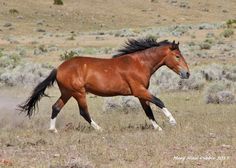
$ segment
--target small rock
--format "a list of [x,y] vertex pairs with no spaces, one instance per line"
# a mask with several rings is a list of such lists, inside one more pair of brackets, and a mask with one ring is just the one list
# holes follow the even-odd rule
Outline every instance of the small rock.
[[60,157],[60,154],[54,154],[53,157]]
[[45,24],[45,20],[39,20],[35,23],[38,25],[43,25],[44,22]]
[[11,27],[12,25],[12,23],[6,23],[2,26],[5,27]]
[[105,24],[100,24],[101,29],[103,27],[105,27]]
[[105,35],[105,33],[103,32],[99,32],[98,35]]
[[209,12],[209,9],[205,8],[203,8],[202,11],[207,12]]
[[191,98],[187,97],[186,96],[185,101],[189,101],[190,99]]
[[181,2],[179,6],[181,8],[187,8],[188,7],[187,3]]
[[210,134],[210,138],[216,138],[216,137],[215,133],[210,133],[209,136]]
[[8,30],[15,30],[15,28],[13,27],[9,27]]
[[22,16],[17,16],[16,18],[21,20],[25,18]]
[[230,149],[232,147],[229,145],[224,144],[223,143],[222,148]]
[[9,143],[8,143],[7,142],[6,147],[11,147],[15,145]]
[[154,3],[158,3],[158,0],[150,0],[150,2]]
[[38,22],[35,24],[39,25],[43,25],[43,23],[42,22]]
[[38,32],[46,32],[46,30],[39,28],[35,30]]
[[221,11],[224,13],[228,13],[228,11],[224,9],[224,10]]

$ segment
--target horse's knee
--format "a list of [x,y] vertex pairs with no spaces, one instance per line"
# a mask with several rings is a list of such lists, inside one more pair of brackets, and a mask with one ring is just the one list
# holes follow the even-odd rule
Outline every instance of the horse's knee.
[[82,110],[80,110],[80,115],[83,116],[85,115],[85,112]]
[[57,117],[58,113],[60,112],[61,108],[57,107],[59,106],[53,105],[52,108],[52,112],[51,119],[55,119],[53,118]]
[[152,96],[152,102],[157,106],[162,109],[163,108],[165,107],[164,103],[158,98],[154,96]]

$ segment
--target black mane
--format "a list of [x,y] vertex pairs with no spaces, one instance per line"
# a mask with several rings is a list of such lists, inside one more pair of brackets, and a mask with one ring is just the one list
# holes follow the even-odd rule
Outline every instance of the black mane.
[[[143,50],[154,47],[157,47],[165,45],[170,45],[174,44],[172,43],[167,40],[165,40],[158,42],[154,39],[150,38],[147,38],[143,39],[136,39],[138,40],[132,39],[128,39],[128,40],[125,44],[125,46],[117,51],[118,53],[113,56],[113,58],[121,56],[132,53]],[[172,45],[177,47],[174,48],[177,49],[178,46],[176,45]]]

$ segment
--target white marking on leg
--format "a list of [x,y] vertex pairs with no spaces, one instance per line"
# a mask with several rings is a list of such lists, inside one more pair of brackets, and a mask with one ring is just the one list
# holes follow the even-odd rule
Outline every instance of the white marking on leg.
[[150,121],[152,124],[154,128],[155,129],[159,129],[157,130],[162,131],[162,129],[157,123],[157,122],[151,119],[150,120]]
[[166,115],[165,116],[169,118],[169,121],[171,125],[176,125],[176,121],[172,115],[168,110],[167,108],[162,108],[162,112]]
[[50,120],[50,126],[49,131],[56,133],[57,133],[57,130],[55,126],[56,124],[56,116],[55,118]]
[[90,122],[91,125],[94,129],[102,131],[102,128],[98,125],[91,119],[91,124]]

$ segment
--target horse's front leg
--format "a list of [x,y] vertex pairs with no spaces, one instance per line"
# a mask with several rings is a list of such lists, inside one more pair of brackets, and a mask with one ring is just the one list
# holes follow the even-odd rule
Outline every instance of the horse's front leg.
[[155,129],[159,129],[157,130],[162,131],[162,129],[157,123],[155,119],[152,111],[148,101],[147,101],[143,99],[139,99],[140,102],[144,111],[145,111],[147,117],[148,117],[154,128]]
[[170,111],[169,113],[169,111],[165,106],[163,102],[158,98],[152,95],[152,101],[151,102],[158,106],[160,109],[161,107],[161,110],[164,114],[167,118],[168,116],[169,121],[171,125],[176,125],[176,121],[172,115]]
[[146,88],[143,88],[139,90],[140,91],[135,92],[134,96],[139,97],[137,98],[142,99],[153,103],[161,109],[161,110],[165,115],[165,116],[169,118],[169,121],[171,125],[175,125],[176,123],[176,121],[172,115],[169,111],[165,106],[163,102],[158,98],[152,95]]

